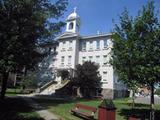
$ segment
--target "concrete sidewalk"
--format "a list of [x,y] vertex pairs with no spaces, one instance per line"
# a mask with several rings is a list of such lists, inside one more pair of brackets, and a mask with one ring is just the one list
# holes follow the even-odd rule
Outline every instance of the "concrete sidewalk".
[[40,116],[41,117],[45,119],[46,120],[60,120],[57,116],[47,110],[45,110],[47,109],[41,106],[33,100],[32,99],[30,96],[22,96],[21,94],[20,98],[21,97],[28,103],[29,103],[30,106],[35,109],[35,113],[36,111]]

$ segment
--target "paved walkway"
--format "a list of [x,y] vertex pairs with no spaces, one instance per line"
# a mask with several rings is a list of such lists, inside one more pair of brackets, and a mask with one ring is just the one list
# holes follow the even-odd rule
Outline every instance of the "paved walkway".
[[[137,97],[135,100],[136,103],[139,103],[150,104],[150,96],[142,97],[144,96],[140,97]],[[156,96],[154,98],[155,105],[158,104],[160,104],[160,97]]]
[[21,97],[30,104],[30,106],[34,108],[35,109],[35,113],[36,111],[40,116],[41,117],[45,119],[46,120],[60,120],[57,116],[47,110],[45,110],[47,109],[41,106],[33,100],[32,99],[30,96],[19,96]]

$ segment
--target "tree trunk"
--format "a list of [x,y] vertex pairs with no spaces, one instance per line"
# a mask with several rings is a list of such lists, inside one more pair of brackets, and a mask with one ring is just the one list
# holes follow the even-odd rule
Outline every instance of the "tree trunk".
[[6,73],[3,73],[2,78],[2,83],[1,94],[0,99],[3,100],[4,99],[7,86],[7,82],[9,73],[8,72],[4,72]]
[[17,79],[17,73],[15,71],[14,76],[14,87],[16,87]]
[[135,90],[131,90],[133,91],[132,96],[132,110],[135,106]]
[[150,111],[151,109],[150,116],[150,120],[154,120],[154,83],[151,83],[151,90],[150,103]]

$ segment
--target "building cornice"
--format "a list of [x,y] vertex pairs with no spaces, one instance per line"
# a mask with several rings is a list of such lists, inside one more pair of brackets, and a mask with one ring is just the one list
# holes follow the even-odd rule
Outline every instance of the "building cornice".
[[78,37],[81,36],[77,33],[73,33],[67,32],[64,33],[60,36],[54,39],[56,40],[60,40],[70,38]]
[[101,34],[94,35],[86,36],[81,36],[81,39],[89,39],[101,37],[110,37],[114,34],[112,33],[105,33]]
[[115,33],[106,33],[93,35],[85,36],[81,36],[77,33],[75,33],[65,32],[65,33],[55,39],[55,40],[59,40],[71,38],[77,37],[81,39],[89,39],[101,37],[110,37]]

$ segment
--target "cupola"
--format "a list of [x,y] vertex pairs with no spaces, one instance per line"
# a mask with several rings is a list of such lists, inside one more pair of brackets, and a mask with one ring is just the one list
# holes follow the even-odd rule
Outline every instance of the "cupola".
[[66,24],[66,32],[74,33],[78,33],[79,32],[80,24],[80,18],[76,12],[76,8],[75,6],[73,13],[72,13],[67,17],[66,22],[67,26]]

